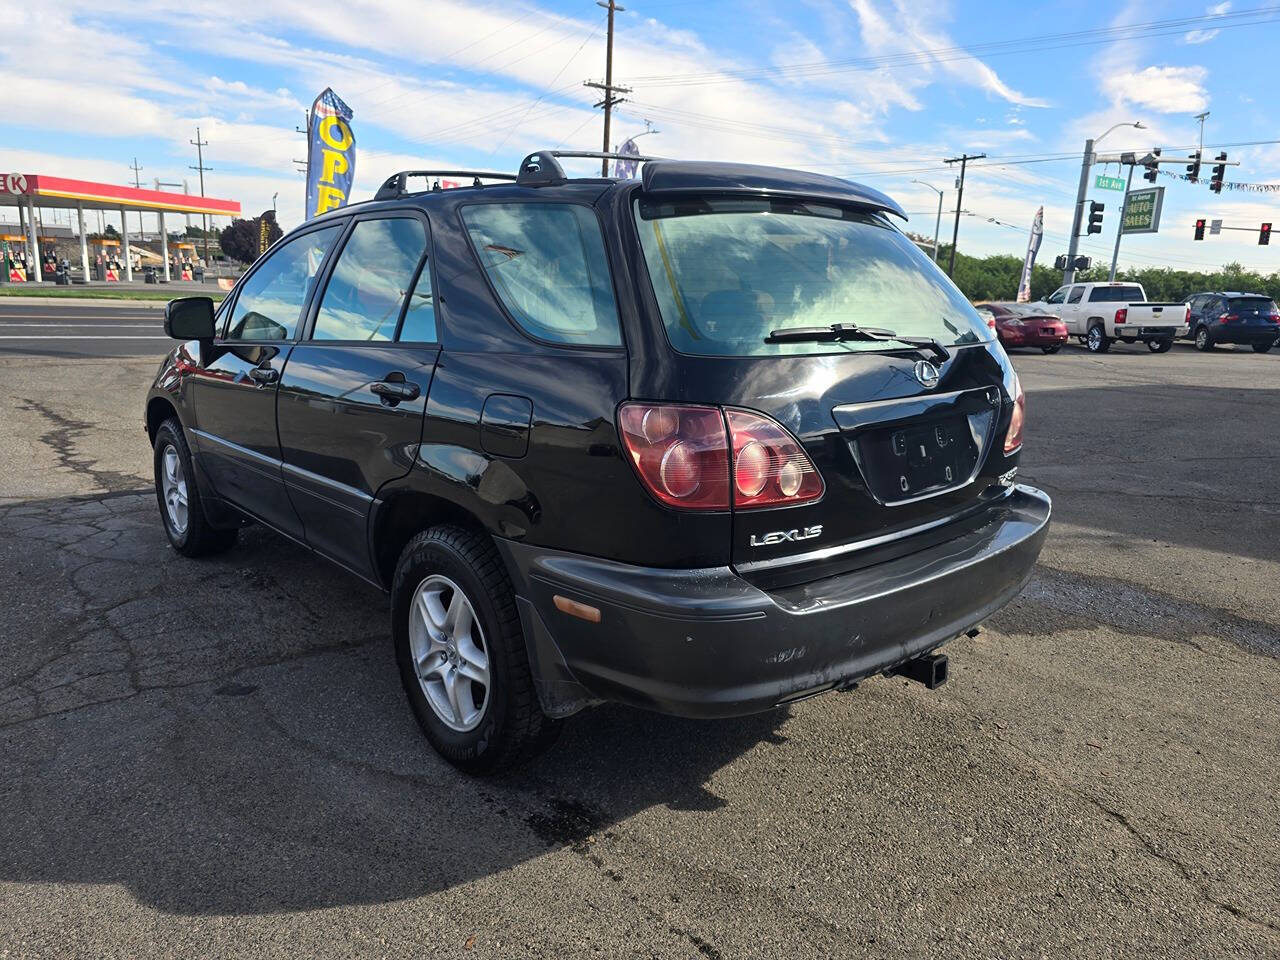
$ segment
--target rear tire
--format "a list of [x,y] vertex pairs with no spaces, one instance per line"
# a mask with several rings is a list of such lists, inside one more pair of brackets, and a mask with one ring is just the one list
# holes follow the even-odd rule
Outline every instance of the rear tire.
[[1215,344],[1206,327],[1202,325],[1197,328],[1195,335],[1195,345],[1196,349],[1202,352],[1206,352],[1210,351],[1214,348]]
[[1153,353],[1161,353],[1168,352],[1173,346],[1173,338],[1166,338],[1157,340],[1147,340],[1147,348]]
[[1061,345],[1053,345],[1051,346],[1042,346],[1042,352],[1047,355],[1050,354],[1055,354],[1059,352],[1061,348]]
[[1265,354],[1271,350],[1274,344],[1253,344],[1252,348],[1255,353]]
[[[562,725],[543,714],[535,690],[520,620],[507,570],[489,536],[454,525],[439,525],[419,534],[406,545],[397,565],[392,586],[392,628],[396,657],[406,695],[425,736],[439,754],[459,769],[472,774],[494,773],[530,759],[551,745]],[[459,593],[472,615],[464,630],[456,628],[467,619],[464,609],[450,622]]]
[[153,458],[156,494],[166,534],[170,543],[178,553],[192,558],[225,551],[236,542],[238,531],[213,528],[205,516],[199,485],[182,427],[175,416],[162,422],[155,436]]
[[1086,336],[1086,346],[1089,352],[1101,354],[1108,351],[1112,341],[1105,335],[1105,331],[1101,324],[1095,324],[1090,327]]

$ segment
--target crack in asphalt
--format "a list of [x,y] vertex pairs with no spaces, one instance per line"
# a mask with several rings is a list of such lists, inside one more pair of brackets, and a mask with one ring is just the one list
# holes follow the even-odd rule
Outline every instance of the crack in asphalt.
[[51,449],[58,458],[59,465],[74,473],[89,477],[96,486],[109,492],[121,491],[127,488],[136,488],[139,477],[118,471],[96,469],[97,460],[76,454],[77,442],[81,434],[97,429],[97,425],[86,421],[72,419],[61,414],[41,402],[28,398],[22,398],[20,409],[37,414],[53,426],[39,437],[40,441]]

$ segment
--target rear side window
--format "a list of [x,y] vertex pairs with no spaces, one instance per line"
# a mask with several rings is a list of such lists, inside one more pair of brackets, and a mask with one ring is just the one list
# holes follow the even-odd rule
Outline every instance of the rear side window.
[[341,223],[301,235],[284,243],[247,279],[238,294],[225,338],[236,340],[288,340],[294,337],[302,309],[310,294],[320,267],[329,248],[341,230]]
[[1140,302],[1145,299],[1141,288],[1134,286],[1120,286],[1097,286],[1090,293],[1089,302]]
[[313,340],[387,341],[394,339],[401,311],[426,249],[426,233],[422,222],[416,217],[359,220],[342,249],[323,296],[312,335]]
[[622,343],[614,295],[598,220],[590,208],[576,204],[540,203],[499,203],[467,206],[462,215],[479,260],[508,312],[525,331],[536,338],[559,343],[582,345],[618,346]]
[[[1083,286],[1073,287],[1067,301],[1069,303],[1079,303],[1082,298],[1084,290]],[[1091,300],[1097,298],[1091,297]]]

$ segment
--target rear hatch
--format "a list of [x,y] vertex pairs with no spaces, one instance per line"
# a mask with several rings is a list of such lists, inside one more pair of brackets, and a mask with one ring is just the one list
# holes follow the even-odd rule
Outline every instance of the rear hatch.
[[1230,299],[1227,304],[1228,326],[1261,327],[1270,326],[1275,322],[1272,318],[1278,311],[1275,301],[1264,297],[1242,297]]
[[733,510],[731,563],[742,575],[767,588],[798,584],[865,566],[956,536],[956,523],[981,523],[984,505],[1005,492],[999,478],[1016,464],[1018,454],[1004,455],[1004,438],[1012,413],[1016,380],[990,329],[937,267],[878,212],[832,204],[786,200],[701,197],[669,201],[640,197],[634,208],[642,255],[652,287],[661,341],[633,352],[633,395],[639,398],[746,409],[768,415],[796,438],[824,481],[821,498],[801,504]]

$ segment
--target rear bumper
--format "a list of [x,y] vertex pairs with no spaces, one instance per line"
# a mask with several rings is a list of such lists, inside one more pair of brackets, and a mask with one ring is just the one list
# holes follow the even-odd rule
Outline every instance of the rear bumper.
[[1068,339],[1068,335],[1064,327],[1059,332],[1053,333],[1034,331],[1007,332],[1000,334],[999,338],[1002,344],[1007,347],[1036,346],[1049,346],[1065,344]]
[[[773,593],[760,590],[727,567],[686,570],[647,568],[499,540],[513,577],[540,696],[549,713],[564,716],[592,700],[614,700],[673,714],[706,717],[745,715],[879,672],[933,649],[979,623],[1013,598],[1029,577],[1047,531],[1052,506],[1044,492],[1019,485],[990,509],[989,522],[942,544],[876,566]],[[599,609],[600,621],[594,624],[557,609],[556,595]]]
[[1139,341],[1173,339],[1186,333],[1187,329],[1186,325],[1175,326],[1133,325],[1135,326],[1115,325],[1113,339],[1131,339]]
[[1217,327],[1209,327],[1210,339],[1216,343],[1246,345],[1275,343],[1280,336],[1280,327],[1275,325],[1242,327],[1233,327],[1225,325],[1221,325]]

